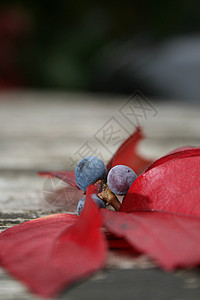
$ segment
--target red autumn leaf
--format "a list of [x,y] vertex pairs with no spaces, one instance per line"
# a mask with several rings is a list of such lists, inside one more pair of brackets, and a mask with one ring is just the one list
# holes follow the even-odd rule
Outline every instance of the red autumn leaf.
[[128,166],[133,169],[136,173],[140,173],[152,162],[142,158],[141,156],[136,153],[136,148],[139,142],[143,137],[142,131],[141,128],[136,128],[136,130],[128,139],[124,141],[117,151],[107,164],[107,167],[108,173],[110,169],[116,165],[122,164]]
[[194,150],[198,148],[199,147],[189,146],[183,146],[185,147],[180,147],[168,153],[168,154],[172,154],[178,152],[188,150]]
[[77,216],[70,214],[57,214],[42,218],[41,218],[17,225],[5,231],[0,234],[0,261],[1,265],[17,278],[28,285],[31,290],[44,296],[47,296],[64,284],[63,279],[62,272],[56,270],[51,261],[51,252],[58,235],[62,231],[76,222],[78,218]]
[[86,196],[86,202],[83,212],[80,217],[69,214],[58,214],[48,217],[38,219],[15,226],[5,231],[0,234],[0,264],[14,276],[23,282],[34,292],[44,297],[52,297],[65,287],[74,281],[89,275],[103,266],[105,258],[106,246],[100,230],[101,222],[101,217],[97,208],[91,198],[90,193]]
[[194,156],[199,156],[200,154],[200,148],[187,147],[183,147],[173,151],[157,160],[150,165],[145,171],[146,172],[155,167],[169,161],[169,160],[176,159],[184,158]]
[[198,217],[185,216],[172,213],[152,212],[121,213],[117,213],[103,209],[102,211],[104,222],[104,224],[109,231],[117,236],[123,238],[135,249],[141,253],[146,254],[158,263],[163,268],[167,270],[171,270],[179,267],[188,268],[200,265],[200,218]]
[[73,187],[77,187],[78,188],[76,184],[75,177],[75,175],[73,171],[56,171],[42,172],[42,171],[38,173],[41,176],[48,176],[52,177],[52,176],[57,178],[60,179],[68,184]]
[[105,232],[108,244],[109,245],[109,249],[117,250],[120,249],[120,250],[123,249],[130,249],[130,246],[126,240],[120,237],[115,236],[117,235],[112,234],[109,232]]
[[195,215],[200,216],[200,156],[193,156],[177,159],[173,159],[159,165],[151,169],[137,178],[130,188],[120,208],[120,211],[127,212],[152,210],[174,212],[190,215]]

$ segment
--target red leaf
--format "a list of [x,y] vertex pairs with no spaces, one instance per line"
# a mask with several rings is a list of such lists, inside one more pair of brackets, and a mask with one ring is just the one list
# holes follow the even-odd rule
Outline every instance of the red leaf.
[[170,160],[151,169],[137,178],[130,188],[120,208],[120,211],[128,212],[152,210],[161,211],[176,212],[189,215],[196,215],[200,216],[200,156],[192,156],[183,158]]
[[188,150],[194,150],[198,148],[199,147],[189,146],[183,146],[185,147],[180,147],[168,153],[168,154],[172,154],[178,152]]
[[61,271],[55,269],[51,262],[52,258],[51,252],[58,235],[62,231],[76,222],[78,218],[77,216],[69,214],[57,214],[30,221],[13,227],[5,231],[0,234],[0,259],[1,265],[17,278],[28,285],[31,290],[43,296],[49,296],[57,289],[64,284],[64,279]]
[[184,158],[194,156],[199,156],[200,154],[200,148],[187,147],[183,147],[173,151],[157,160],[150,165],[145,171],[146,172],[153,168],[158,166],[164,163],[170,161],[168,160]]
[[103,209],[102,211],[104,222],[104,224],[109,231],[119,237],[125,238],[130,245],[135,249],[146,254],[153,259],[163,268],[167,270],[171,270],[180,267],[188,268],[196,266],[200,264],[200,218],[180,215],[171,213],[149,212],[137,212],[129,214],[123,213],[117,213]]
[[6,269],[14,276],[23,282],[34,292],[44,297],[52,297],[65,287],[76,280],[87,276],[104,265],[105,255],[105,243],[100,230],[101,222],[101,216],[89,193],[86,197],[86,204],[80,218],[70,214],[60,214],[35,220],[15,226],[5,231],[0,234],[0,261],[2,266]]
[[48,172],[39,172],[39,175],[42,176],[48,176],[52,177],[53,176],[59,179],[60,179],[68,184],[73,187],[77,187],[78,188],[76,184],[75,177],[75,175],[73,171],[50,171]]
[[114,249],[112,250],[121,249],[119,250],[124,249],[130,249],[130,246],[126,240],[121,238],[120,236],[120,238],[115,235],[111,234],[110,232],[106,232],[106,236],[109,247],[109,249]]
[[136,173],[140,173],[152,162],[145,159],[144,159],[136,153],[136,149],[137,145],[139,142],[143,137],[142,131],[140,128],[136,128],[136,130],[128,139],[124,141],[117,151],[107,164],[107,168],[108,172],[113,166],[121,164],[126,165],[133,169]]

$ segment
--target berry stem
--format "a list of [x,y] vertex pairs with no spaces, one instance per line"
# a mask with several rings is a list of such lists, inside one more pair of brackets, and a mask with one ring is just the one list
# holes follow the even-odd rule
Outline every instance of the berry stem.
[[121,204],[120,202],[114,193],[104,184],[102,191],[98,194],[98,197],[109,204],[117,211],[120,209]]

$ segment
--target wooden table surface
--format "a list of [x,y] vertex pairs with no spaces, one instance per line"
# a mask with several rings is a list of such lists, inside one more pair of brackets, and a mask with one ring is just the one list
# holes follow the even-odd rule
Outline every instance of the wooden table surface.
[[[106,161],[108,160],[117,147],[117,143],[110,143],[108,134],[109,130],[124,140],[128,134],[134,131],[136,125],[142,126],[146,137],[138,147],[138,151],[146,157],[155,159],[178,147],[186,145],[200,146],[200,107],[189,103],[184,105],[180,102],[151,101],[143,98],[143,103],[146,108],[138,105],[138,100],[134,98],[130,100],[123,96],[113,97],[82,94],[72,94],[48,92],[27,92],[1,93],[0,100],[0,231],[25,221],[56,212],[67,211],[75,212],[78,195],[74,196],[72,203],[68,200],[71,196],[67,194],[65,201],[54,201],[56,194],[62,190],[63,186],[59,180],[52,182],[37,175],[38,170],[68,170],[74,168],[73,162],[78,160],[89,151],[99,155]],[[96,274],[90,279],[75,286],[59,296],[58,299],[102,299],[114,297],[120,299],[200,299],[200,274],[198,269],[171,273],[166,273],[157,268],[154,264],[144,256],[134,259],[130,256],[121,256],[117,254],[109,253],[106,269]],[[0,299],[40,299],[30,294],[24,286],[0,269]],[[128,114],[126,109],[130,108],[130,102],[136,114]]]

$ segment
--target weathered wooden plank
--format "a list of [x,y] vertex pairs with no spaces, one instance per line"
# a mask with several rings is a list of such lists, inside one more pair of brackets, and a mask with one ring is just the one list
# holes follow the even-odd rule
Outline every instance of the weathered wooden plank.
[[[88,139],[92,144],[94,148],[100,149],[103,156],[107,160],[111,155],[95,138],[96,132],[112,117],[130,132],[134,131],[134,125],[129,122],[127,117],[122,116],[119,110],[125,102],[124,97],[118,97],[110,102],[108,97],[99,97],[95,102],[95,96],[62,94],[51,94],[19,93],[15,94],[0,95],[0,154],[1,158],[0,163],[0,169],[24,169],[28,170],[49,169],[61,169],[72,168],[69,158],[74,157],[76,152]],[[156,103],[152,102],[152,105],[156,107],[157,115],[155,116],[150,115],[145,118],[140,111],[142,117],[138,118],[139,124],[143,126],[147,139],[141,144],[140,149],[146,156],[158,157],[175,148],[186,144],[199,145],[200,114],[200,110],[196,107],[173,104],[169,106],[158,102]]]

